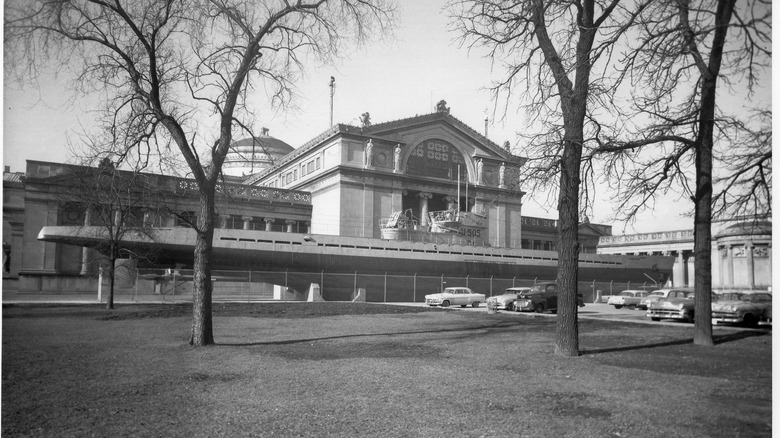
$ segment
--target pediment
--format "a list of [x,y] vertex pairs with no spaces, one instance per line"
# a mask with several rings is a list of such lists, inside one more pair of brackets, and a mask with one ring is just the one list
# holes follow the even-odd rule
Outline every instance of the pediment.
[[446,112],[437,112],[368,126],[361,129],[363,135],[370,136],[375,136],[390,140],[395,139],[401,143],[413,146],[421,141],[432,138],[436,138],[437,134],[441,136],[441,140],[458,143],[460,146],[467,145],[462,151],[471,158],[484,160],[497,163],[504,162],[520,166],[527,160],[523,158],[512,154],[466,124]]

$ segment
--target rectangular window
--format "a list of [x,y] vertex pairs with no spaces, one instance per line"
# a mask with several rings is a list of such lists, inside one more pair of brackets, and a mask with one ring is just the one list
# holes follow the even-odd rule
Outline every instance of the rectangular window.
[[320,169],[320,157],[317,157],[315,161],[315,169],[318,170]]

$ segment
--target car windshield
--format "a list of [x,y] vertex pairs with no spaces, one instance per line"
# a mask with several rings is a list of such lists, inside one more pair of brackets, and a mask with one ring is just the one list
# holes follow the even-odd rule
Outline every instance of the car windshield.
[[736,301],[741,300],[744,294],[738,293],[726,293],[721,295],[721,299],[725,301]]
[[665,293],[662,291],[655,291],[651,293],[650,296],[665,296]]
[[771,296],[764,294],[744,294],[741,298],[742,301],[750,301],[754,302],[761,301],[771,301]]
[[623,291],[625,292],[621,292],[620,295],[621,296],[633,297],[634,295],[634,293],[629,291]]

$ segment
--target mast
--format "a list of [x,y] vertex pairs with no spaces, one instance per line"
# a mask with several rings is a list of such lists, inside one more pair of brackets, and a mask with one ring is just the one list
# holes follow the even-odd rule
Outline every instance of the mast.
[[469,202],[468,193],[468,185],[469,187],[468,178],[468,173],[467,173],[465,181],[465,191],[466,207],[466,211],[469,212],[470,212]]
[[329,85],[330,89],[330,123],[329,128],[333,126],[333,112],[334,104],[335,82],[335,77],[331,76]]
[[460,165],[458,165],[457,170],[458,174],[457,191],[457,214],[460,215],[461,208],[460,207]]

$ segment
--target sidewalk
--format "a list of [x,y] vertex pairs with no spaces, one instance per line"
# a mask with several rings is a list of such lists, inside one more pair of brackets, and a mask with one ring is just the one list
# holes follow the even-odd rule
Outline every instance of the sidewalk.
[[[99,301],[96,293],[20,293],[17,291],[10,291],[2,290],[2,304],[93,304],[97,305],[106,303],[107,294],[103,293]],[[191,303],[192,299],[191,295],[187,294],[183,294],[174,296],[160,295],[140,295],[114,294],[114,303],[119,304],[164,304]]]

